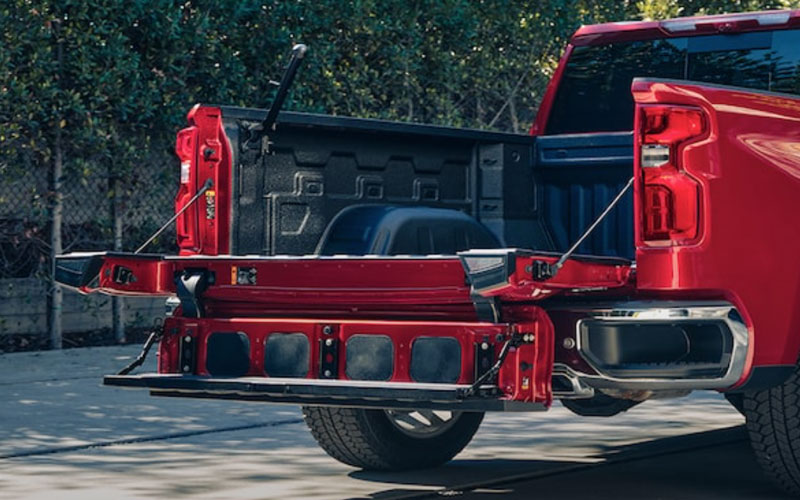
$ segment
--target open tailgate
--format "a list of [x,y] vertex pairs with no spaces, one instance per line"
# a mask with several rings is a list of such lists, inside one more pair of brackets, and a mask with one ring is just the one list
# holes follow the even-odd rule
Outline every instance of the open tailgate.
[[[187,287],[203,287],[202,296],[208,302],[234,302],[289,306],[301,304],[323,306],[327,304],[365,305],[372,304],[427,305],[472,304],[474,296],[490,297],[513,302],[535,301],[563,293],[597,292],[629,286],[632,275],[631,263],[627,260],[607,257],[576,256],[567,260],[556,276],[545,280],[536,278],[536,271],[543,264],[554,264],[560,255],[512,249],[465,251],[457,256],[344,256],[340,257],[304,256],[170,256],[108,252],[68,254],[57,257],[56,278],[60,283],[85,293],[96,291],[121,296],[181,296]],[[190,277],[199,275],[204,279],[193,282]]]
[[568,260],[555,277],[545,280],[537,277],[537,268],[555,262],[559,256],[508,249],[465,252],[458,256],[388,257],[173,257],[106,253],[66,255],[58,258],[58,278],[61,283],[82,290],[124,295],[177,295],[181,306],[164,324],[159,350],[159,374],[107,376],[106,385],[147,388],[155,395],[252,400],[282,403],[390,408],[424,408],[475,411],[547,408],[552,400],[553,326],[544,310],[534,304],[539,300],[559,294],[584,294],[630,286],[631,263],[619,259],[580,257]]

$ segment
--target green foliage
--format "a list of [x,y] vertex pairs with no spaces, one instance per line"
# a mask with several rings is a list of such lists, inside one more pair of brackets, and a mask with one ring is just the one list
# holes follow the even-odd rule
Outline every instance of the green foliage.
[[643,20],[661,20],[676,17],[682,14],[683,9],[678,0],[640,0],[636,5]]
[[[315,112],[525,132],[569,36],[580,24],[682,15],[800,6],[798,0],[239,0],[6,0],[0,7],[0,181],[50,170],[57,136],[62,142],[66,177],[90,187],[100,179],[113,180],[118,200],[145,189],[140,170],[174,168],[171,150],[175,133],[184,123],[185,112],[196,102],[222,103],[256,107],[267,107],[274,89],[267,81],[278,79],[292,43],[305,42],[311,49],[288,103],[289,109]],[[26,194],[31,214],[47,214],[48,194],[40,189]],[[107,215],[97,214],[101,224],[107,227]],[[0,213],[7,201],[0,192]]]
[[3,129],[0,144],[8,152],[34,163],[46,163],[52,155],[49,146],[55,125],[62,125],[69,142],[68,163],[76,174],[89,174],[100,162],[120,175],[148,160],[153,148],[167,148],[186,110],[196,101],[265,106],[273,89],[266,82],[278,76],[290,45],[301,40],[312,48],[290,105],[293,109],[338,114],[520,130],[526,126],[569,34],[582,23],[781,7],[799,3],[795,0],[645,0],[616,2],[584,0],[519,1],[501,0],[273,0],[174,1],[166,0],[11,0],[0,10],[2,89],[0,100]]

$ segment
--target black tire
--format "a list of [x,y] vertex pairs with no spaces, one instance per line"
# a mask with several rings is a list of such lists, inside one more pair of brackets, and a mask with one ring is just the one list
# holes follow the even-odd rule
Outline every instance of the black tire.
[[429,437],[420,438],[412,437],[398,429],[384,410],[328,407],[303,407],[304,419],[315,439],[325,452],[338,461],[359,468],[373,470],[401,470],[431,468],[442,464],[450,460],[466,447],[476,432],[483,418],[483,413],[462,413],[453,416],[454,421],[443,431]]
[[743,399],[743,410],[751,443],[757,459],[764,471],[785,490],[794,495],[800,495],[800,372],[796,369],[794,373],[787,381],[780,385],[767,390],[746,392]]

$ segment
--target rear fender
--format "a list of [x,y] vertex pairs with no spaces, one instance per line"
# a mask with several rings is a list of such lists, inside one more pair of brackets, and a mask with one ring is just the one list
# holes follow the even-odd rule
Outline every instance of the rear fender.
[[[795,364],[800,350],[800,268],[796,263],[800,248],[800,212],[796,209],[800,192],[800,99],[787,95],[684,82],[640,79],[633,82],[632,90],[637,106],[635,164],[637,289],[669,298],[697,299],[702,298],[724,299],[734,303],[744,317],[751,336],[748,366]],[[683,106],[703,110],[708,133],[678,150],[683,169],[699,186],[697,235],[693,240],[678,243],[644,241],[642,225],[642,177],[641,156],[643,107],[655,104]]]

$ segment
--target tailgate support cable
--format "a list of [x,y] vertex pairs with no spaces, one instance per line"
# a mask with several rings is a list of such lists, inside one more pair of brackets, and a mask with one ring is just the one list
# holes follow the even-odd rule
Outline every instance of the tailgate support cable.
[[459,389],[459,397],[465,399],[477,393],[482,385],[492,380],[499,372],[512,347],[517,347],[526,342],[525,335],[518,333],[513,333],[505,342],[502,347],[495,364],[486,371],[479,377],[469,387],[465,388]]
[[163,323],[160,317],[154,321],[153,330],[145,342],[141,351],[137,358],[124,368],[117,373],[117,375],[123,376],[128,374],[136,368],[143,364],[153,344],[161,338],[163,331]]
[[631,187],[634,181],[634,177],[631,177],[626,184],[604,210],[584,232],[572,246],[553,264],[542,261],[534,261],[533,278],[536,281],[545,281],[554,277],[565,263],[586,239],[606,217],[622,198]]
[[138,254],[143,250],[164,231],[181,215],[202,195],[213,186],[213,182],[211,179],[207,179],[204,184],[190,200],[166,222],[137,249],[133,253]]

